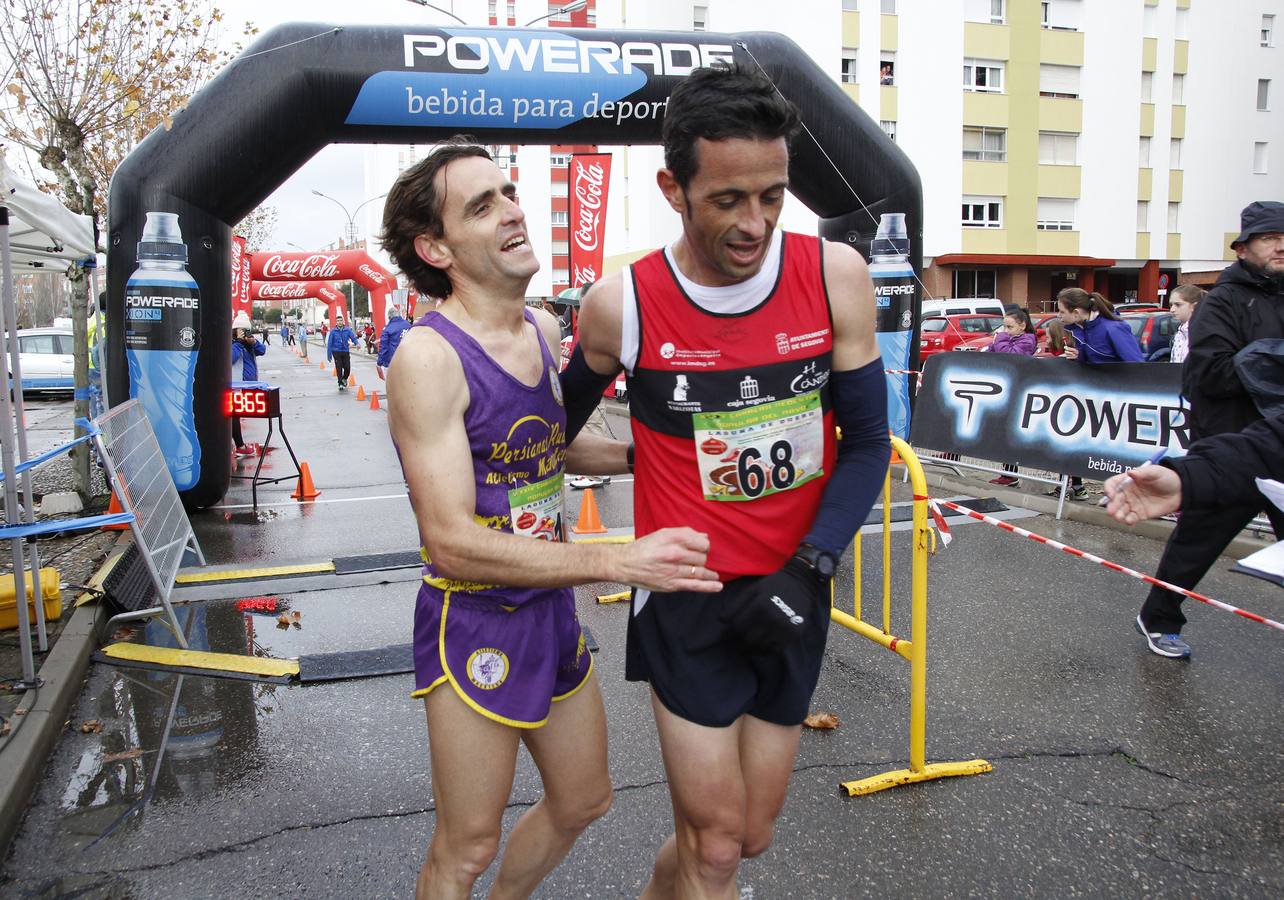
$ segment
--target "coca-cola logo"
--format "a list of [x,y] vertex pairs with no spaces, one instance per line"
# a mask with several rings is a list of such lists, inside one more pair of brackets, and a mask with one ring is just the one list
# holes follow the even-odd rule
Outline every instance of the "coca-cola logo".
[[233,271],[239,273],[240,261],[242,252],[240,239],[232,240],[231,249],[231,267]]
[[338,254],[313,254],[306,257],[290,256],[275,254],[267,258],[262,272],[265,278],[330,279],[338,276],[339,270],[337,264]]
[[382,273],[375,270],[368,265],[364,263],[359,266],[359,271],[364,274],[376,284],[380,285],[384,284],[385,279]]
[[304,285],[293,283],[285,283],[283,284],[264,284],[260,286],[259,291],[260,297],[265,298],[290,299],[301,299],[309,295]]
[[590,265],[580,266],[573,266],[572,273],[572,279],[571,283],[573,287],[578,287],[590,284],[597,281],[598,277],[594,266]]
[[574,185],[574,194],[579,203],[578,215],[574,227],[574,239],[577,247],[586,252],[596,251],[600,232],[599,228],[605,172],[604,168],[598,163],[586,165],[579,160],[575,160]]

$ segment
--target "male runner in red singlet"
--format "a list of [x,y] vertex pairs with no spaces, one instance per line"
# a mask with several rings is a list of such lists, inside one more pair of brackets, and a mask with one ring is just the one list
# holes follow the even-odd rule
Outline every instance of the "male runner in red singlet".
[[808,704],[819,675],[829,619],[828,583],[836,563],[873,503],[887,466],[886,386],[876,342],[874,294],[866,263],[853,248],[775,229],[788,186],[789,141],[798,125],[797,113],[763,76],[739,67],[696,70],[670,96],[663,131],[666,167],[658,173],[658,186],[683,223],[678,241],[598,283],[582,301],[580,347],[564,373],[569,432],[573,437],[600,384],[626,370],[636,448],[635,529],[639,537],[674,525],[690,525],[711,538],[707,564],[725,583],[721,594],[636,590],[629,627],[626,676],[648,681],[675,813],[675,832],[659,851],[645,897],[735,897],[738,862],[766,851],[785,797]]
[[689,528],[665,529],[628,545],[573,545],[561,542],[563,464],[570,461],[578,472],[626,471],[626,445],[587,435],[569,447],[556,357],[560,333],[552,315],[525,310],[524,291],[538,267],[513,186],[482,147],[452,142],[400,176],[385,205],[383,243],[422,295],[447,299],[405,333],[389,371],[390,423],[420,531],[426,564],[415,613],[416,692],[426,703],[436,816],[434,834],[417,884],[418,897],[464,898],[497,854],[504,810],[512,787],[519,743],[525,743],[542,776],[546,795],[513,826],[490,896],[525,898],[568,852],[579,833],[608,808],[613,794],[607,768],[604,710],[568,584],[611,581],[662,590],[717,591],[721,584],[705,564],[708,538]]

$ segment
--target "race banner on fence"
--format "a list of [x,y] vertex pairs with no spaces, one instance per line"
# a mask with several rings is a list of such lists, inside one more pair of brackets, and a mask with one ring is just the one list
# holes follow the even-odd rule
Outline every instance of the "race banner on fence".
[[1073,361],[984,352],[949,352],[926,359],[911,430],[913,445],[1100,480],[1145,462],[1163,447],[1172,456],[1183,455],[1190,442],[1187,410],[1180,396],[1180,366],[1167,363],[1124,363],[1086,367]]
[[602,275],[603,247],[611,161],[610,154],[574,154],[571,158],[569,176],[569,219],[571,240],[569,252],[570,286],[574,288],[589,284],[599,279]]

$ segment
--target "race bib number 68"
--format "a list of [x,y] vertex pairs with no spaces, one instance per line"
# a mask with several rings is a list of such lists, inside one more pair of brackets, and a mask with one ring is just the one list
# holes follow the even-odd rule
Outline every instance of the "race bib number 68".
[[823,474],[823,416],[819,392],[813,392],[735,411],[700,413],[693,415],[695,449],[705,499],[719,501],[748,501],[793,489]]

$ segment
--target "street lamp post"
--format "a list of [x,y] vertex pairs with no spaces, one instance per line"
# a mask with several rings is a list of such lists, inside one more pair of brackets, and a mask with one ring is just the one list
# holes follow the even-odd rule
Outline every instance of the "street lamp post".
[[[584,9],[588,4],[588,0],[573,0],[573,2],[568,3],[544,15],[538,17],[526,23],[523,27],[529,27],[534,24],[544,20],[564,15]],[[411,2],[419,2],[419,0],[411,0]]]
[[[350,213],[345,205],[337,199],[312,188],[311,193],[335,203],[339,206],[347,220],[344,232],[344,238],[343,242],[349,250],[355,246],[357,231],[354,219],[364,206],[374,201],[387,196],[387,192],[364,200]],[[348,279],[347,284],[348,308],[349,316],[355,316],[355,291],[352,281]]]

